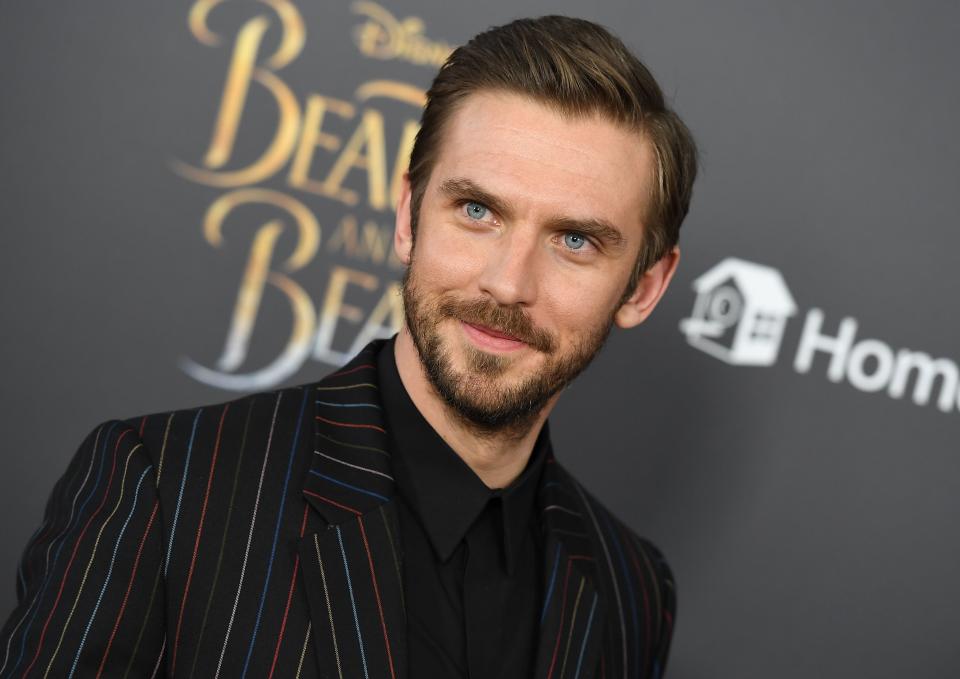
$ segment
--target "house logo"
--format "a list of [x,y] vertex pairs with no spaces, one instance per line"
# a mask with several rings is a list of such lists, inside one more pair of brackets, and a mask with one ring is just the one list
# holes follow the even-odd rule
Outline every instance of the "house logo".
[[779,271],[769,267],[732,257],[724,260],[697,278],[692,284],[697,295],[691,316],[681,321],[680,328],[692,346],[732,365],[768,366],[774,364],[777,358],[787,320],[797,312],[797,306]]
[[[860,324],[855,317],[842,317],[837,324],[828,321],[822,308],[812,307],[806,311],[793,359],[793,369],[799,374],[809,374],[819,362],[830,382],[844,383],[864,393],[884,393],[892,399],[910,398],[918,407],[935,403],[940,412],[953,413],[960,410],[960,364],[952,359],[913,349],[899,348],[874,337],[859,338]],[[731,257],[722,261],[693,281],[696,296],[693,312],[678,325],[692,346],[733,366],[770,366],[777,362],[788,320],[798,313],[798,308],[779,271],[770,267]]]

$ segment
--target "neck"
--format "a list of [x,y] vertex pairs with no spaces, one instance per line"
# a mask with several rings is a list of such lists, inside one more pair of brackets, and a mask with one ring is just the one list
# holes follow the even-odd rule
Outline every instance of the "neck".
[[526,431],[480,432],[462,422],[437,393],[428,379],[418,352],[405,325],[398,334],[395,344],[395,359],[400,378],[412,401],[429,424],[466,464],[472,469],[488,488],[501,488],[507,486],[521,474],[531,456],[538,434],[555,402],[555,398],[540,412]]

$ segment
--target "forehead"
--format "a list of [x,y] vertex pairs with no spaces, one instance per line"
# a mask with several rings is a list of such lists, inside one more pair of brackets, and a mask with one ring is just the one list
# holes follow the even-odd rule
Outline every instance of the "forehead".
[[582,218],[587,217],[607,219],[622,229],[629,240],[637,236],[650,201],[654,160],[651,144],[637,132],[597,116],[567,117],[529,98],[517,94],[494,91],[483,91],[467,96],[448,119],[430,182],[434,187],[448,177],[465,177],[525,211]]

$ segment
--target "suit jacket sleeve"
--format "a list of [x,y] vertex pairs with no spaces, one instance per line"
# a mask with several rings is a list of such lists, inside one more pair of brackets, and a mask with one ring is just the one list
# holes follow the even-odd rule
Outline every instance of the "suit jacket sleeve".
[[16,585],[18,604],[0,632],[0,677],[152,677],[162,663],[164,643],[163,530],[155,480],[158,474],[136,430],[127,424],[112,420],[97,427],[86,437],[53,489],[46,506],[44,520],[29,541],[20,560]]

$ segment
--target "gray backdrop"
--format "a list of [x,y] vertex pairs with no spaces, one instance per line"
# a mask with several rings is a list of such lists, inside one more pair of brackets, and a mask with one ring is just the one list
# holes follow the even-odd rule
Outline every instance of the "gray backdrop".
[[[417,117],[411,103],[358,95],[360,85],[381,79],[425,88],[438,50],[512,17],[556,12],[585,16],[614,28],[651,68],[703,147],[703,170],[682,236],[682,262],[673,286],[650,321],[634,331],[615,333],[593,368],[570,389],[551,418],[558,456],[621,517],[664,549],[678,577],[679,615],[668,675],[674,678],[953,677],[960,673],[960,571],[956,363],[960,356],[955,202],[960,171],[958,78],[960,6],[945,2],[552,2],[451,3],[392,0],[374,5],[295,1],[306,43],[276,76],[293,95],[301,121],[314,94],[349,102],[354,109],[329,110],[322,127],[345,145],[367,111],[370,154],[382,116],[388,182],[405,121]],[[221,45],[203,44],[189,24],[191,2],[0,5],[0,224],[2,519],[0,610],[11,610],[19,552],[40,521],[46,496],[86,431],[102,420],[226,399],[236,392],[205,383],[189,366],[252,380],[256,388],[311,381],[331,370],[330,363],[293,352],[286,371],[264,372],[287,351],[295,318],[326,336],[327,358],[348,351],[399,273],[378,250],[393,218],[359,168],[350,169],[340,187],[357,192],[356,206],[329,196],[338,152],[319,147],[304,157],[312,184],[292,181],[289,158],[264,176],[231,187],[203,184],[181,166],[212,170],[207,157],[235,42],[259,15],[269,20],[258,64],[293,35],[266,4],[232,0],[211,10],[206,25]],[[287,289],[267,284],[244,348],[223,362],[238,293],[257,234],[273,218],[284,223],[269,269],[276,271],[300,242],[290,216],[268,201],[238,207],[224,219],[219,248],[203,236],[207,209],[237,188],[272,190],[305,206],[321,226],[319,248],[302,267],[286,271]],[[250,86],[230,156],[217,172],[249,167],[279,130],[276,98],[259,81]],[[306,293],[319,322],[291,312],[291,284]],[[758,317],[768,325],[736,339],[734,330]],[[407,23],[388,31],[379,9]]]

